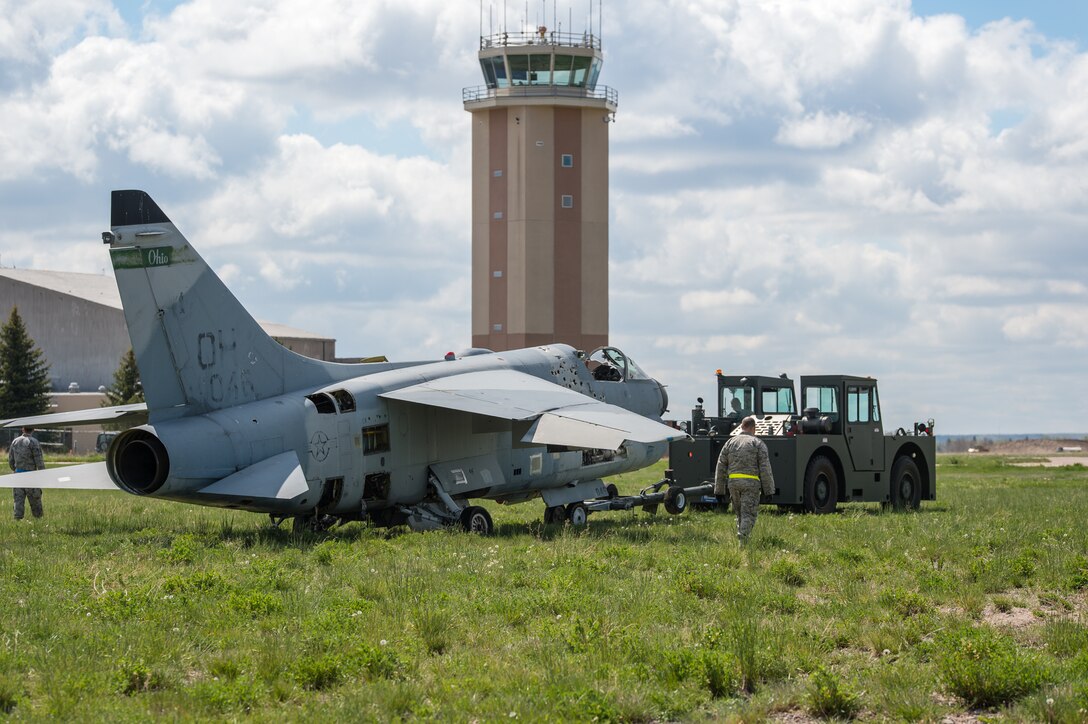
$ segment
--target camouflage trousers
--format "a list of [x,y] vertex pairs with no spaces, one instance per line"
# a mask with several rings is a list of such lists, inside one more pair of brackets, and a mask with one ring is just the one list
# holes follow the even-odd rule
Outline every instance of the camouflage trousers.
[[13,488],[14,502],[14,518],[19,521],[24,517],[25,509],[25,499],[29,498],[31,510],[34,517],[41,518],[43,514],[42,497],[42,490],[39,488]]
[[727,483],[731,502],[737,517],[737,535],[741,543],[745,543],[753,530],[758,512],[761,490],[760,480],[742,479],[732,479]]

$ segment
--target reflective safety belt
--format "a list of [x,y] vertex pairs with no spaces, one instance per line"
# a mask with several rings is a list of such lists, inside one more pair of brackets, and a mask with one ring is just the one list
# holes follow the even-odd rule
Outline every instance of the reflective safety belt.
[[741,473],[730,473],[729,476],[730,479],[749,479],[760,480],[760,476],[756,475]]

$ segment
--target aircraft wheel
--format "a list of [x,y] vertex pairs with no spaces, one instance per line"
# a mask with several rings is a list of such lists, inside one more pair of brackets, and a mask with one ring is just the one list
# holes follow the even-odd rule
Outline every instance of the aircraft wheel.
[[670,486],[667,490],[664,499],[664,504],[666,509],[670,514],[677,515],[683,513],[687,506],[687,496],[684,490],[681,486]]
[[460,524],[464,531],[484,536],[492,535],[494,528],[493,523],[490,515],[485,508],[478,506],[468,506],[462,512],[460,518]]
[[614,499],[620,496],[617,487],[614,483],[610,483],[606,486],[607,494],[607,499]]
[[545,507],[544,516],[544,524],[551,524],[562,525],[566,519],[566,508],[562,505]]
[[836,470],[830,459],[821,455],[812,459],[807,468],[804,481],[804,506],[805,510],[812,513],[823,514],[834,512],[837,504],[838,488],[838,482]]
[[890,499],[894,510],[917,510],[920,504],[921,486],[921,478],[916,464],[910,457],[904,456],[896,460],[892,467]]
[[310,533],[318,533],[326,531],[334,525],[336,521],[335,517],[328,515],[321,515],[307,514],[303,515],[294,516],[292,526],[292,532],[295,534]]
[[579,502],[569,504],[566,508],[566,517],[573,526],[582,526],[586,524],[588,517],[588,510],[584,504]]

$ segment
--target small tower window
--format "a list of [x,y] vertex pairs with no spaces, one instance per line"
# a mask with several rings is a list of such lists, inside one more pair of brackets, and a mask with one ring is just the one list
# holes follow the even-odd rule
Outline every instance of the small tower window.
[[502,332],[504,326],[500,323],[495,323],[497,324],[493,324],[493,332]]
[[497,178],[502,177],[503,175],[503,170],[501,169],[497,169],[493,171],[493,176]]
[[561,166],[565,168],[573,168],[573,154],[561,154]]
[[499,220],[503,219],[503,212],[501,211],[498,211],[494,212],[493,217],[495,220]]
[[573,195],[561,195],[561,204],[562,208],[573,208]]

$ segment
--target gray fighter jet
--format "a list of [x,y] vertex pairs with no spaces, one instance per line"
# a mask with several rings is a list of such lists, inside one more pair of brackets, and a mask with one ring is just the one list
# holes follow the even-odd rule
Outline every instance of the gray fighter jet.
[[1,477],[4,486],[120,489],[135,495],[266,513],[276,522],[293,516],[296,528],[340,521],[368,520],[377,525],[409,524],[414,530],[456,525],[485,534],[494,528],[487,510],[468,501],[483,498],[509,504],[543,497],[546,521],[585,522],[585,500],[607,495],[602,477],[639,469],[660,459],[671,441],[685,435],[659,421],[668,403],[664,388],[621,351],[608,346],[587,355],[562,343],[498,353],[474,350],[436,362],[341,364],[302,358],[267,335],[156,204],[143,191],[113,191],[111,230],[105,234],[147,403],[11,420],[6,426],[57,427],[108,421],[147,420],[115,437],[103,462]]

